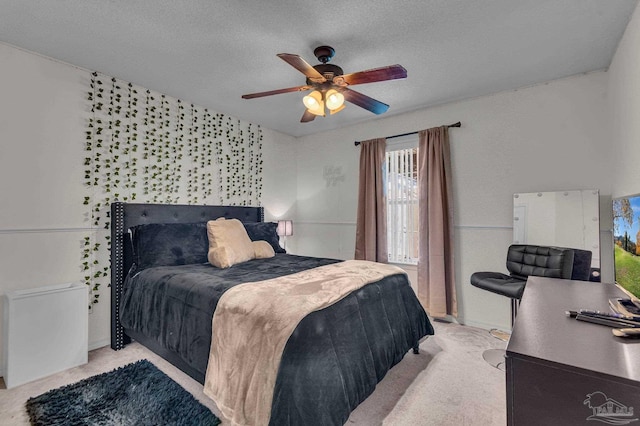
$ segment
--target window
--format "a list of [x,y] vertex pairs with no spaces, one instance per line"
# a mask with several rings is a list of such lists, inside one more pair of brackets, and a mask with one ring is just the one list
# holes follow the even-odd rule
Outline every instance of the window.
[[387,235],[388,259],[389,263],[412,264],[418,264],[418,229],[419,223],[418,176],[417,152],[418,148],[418,135],[411,135],[387,144],[387,148],[385,164],[387,212]]

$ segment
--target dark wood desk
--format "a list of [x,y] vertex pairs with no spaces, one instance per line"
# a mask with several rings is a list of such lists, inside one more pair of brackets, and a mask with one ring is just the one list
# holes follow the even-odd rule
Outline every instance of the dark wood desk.
[[[616,286],[612,284],[530,277],[527,282],[510,340],[507,347],[506,362],[507,396],[507,425],[572,425],[623,424],[627,420],[632,420],[634,424],[640,424],[640,339],[624,339],[613,336],[610,327],[579,321],[566,316],[564,311],[586,309],[610,312],[607,299],[625,296]],[[602,408],[619,414],[614,416],[605,417]]]

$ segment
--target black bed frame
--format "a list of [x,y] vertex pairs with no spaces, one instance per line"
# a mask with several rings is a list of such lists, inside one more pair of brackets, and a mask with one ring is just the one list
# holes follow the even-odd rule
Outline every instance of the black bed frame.
[[120,350],[133,339],[142,344],[203,384],[204,379],[203,375],[194,370],[171,352],[161,347],[138,333],[122,328],[119,317],[120,301],[123,288],[124,279],[132,264],[132,250],[128,229],[136,225],[156,223],[187,223],[204,222],[221,217],[238,219],[244,222],[264,222],[264,207],[228,206],[145,204],[114,202],[111,206],[111,349]]

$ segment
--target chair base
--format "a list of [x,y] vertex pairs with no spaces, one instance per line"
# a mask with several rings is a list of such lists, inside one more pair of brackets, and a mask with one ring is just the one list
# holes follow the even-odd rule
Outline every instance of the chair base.
[[482,355],[484,360],[489,364],[494,367],[502,371],[506,371],[506,351],[503,349],[489,349],[484,351]]

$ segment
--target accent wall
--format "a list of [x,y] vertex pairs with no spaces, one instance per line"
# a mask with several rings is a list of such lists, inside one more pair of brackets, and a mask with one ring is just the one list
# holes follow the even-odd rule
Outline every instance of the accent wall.
[[[0,168],[0,193],[3,199],[0,211],[0,296],[8,291],[71,282],[83,282],[86,274],[82,267],[86,235],[95,231],[89,205],[83,205],[84,197],[88,195],[85,177],[87,160],[86,141],[88,120],[92,117],[91,102],[87,98],[92,76],[90,71],[5,44],[0,43]],[[265,208],[265,220],[276,220],[282,217],[291,218],[295,215],[296,180],[294,138],[266,129],[261,129],[262,157],[263,164],[260,202]],[[89,315],[89,349],[109,344],[110,295],[107,278],[95,293],[100,297]],[[199,186],[214,184],[213,191],[198,191],[198,202],[212,204],[227,203],[227,189],[217,187],[218,175],[210,181],[208,177],[199,180]],[[211,117],[225,117],[225,127],[230,124],[235,136],[242,130],[256,127],[211,110]],[[90,203],[104,196],[105,181],[101,183],[98,191],[90,191]],[[186,180],[185,190],[178,202],[186,204],[189,200]],[[114,169],[123,158],[112,159]],[[0,304],[0,331],[2,327],[2,304]],[[243,202],[235,197],[230,203],[238,204]],[[138,197],[137,202],[154,201]],[[175,104],[176,100],[167,97],[166,101]],[[102,251],[100,257],[108,256],[108,251]],[[253,204],[257,199],[245,197]],[[212,121],[210,131],[217,125]],[[139,172],[144,173],[142,163]],[[141,178],[140,191],[144,183]],[[197,111],[205,110],[196,106]],[[109,260],[101,258],[102,263]]]

